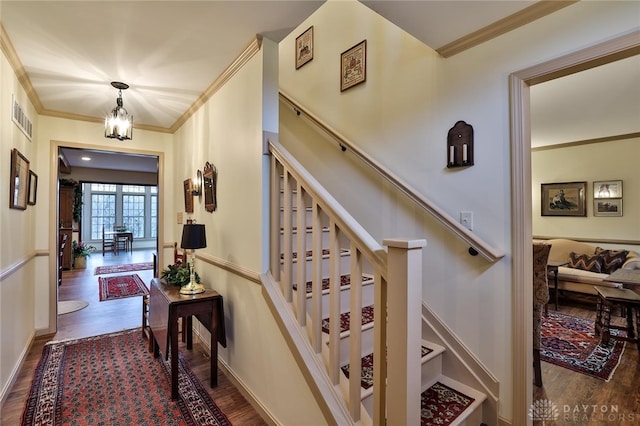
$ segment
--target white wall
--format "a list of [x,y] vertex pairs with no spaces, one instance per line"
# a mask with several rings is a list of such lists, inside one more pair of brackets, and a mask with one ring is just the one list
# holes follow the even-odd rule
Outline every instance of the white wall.
[[4,400],[9,389],[11,377],[17,373],[17,361],[26,355],[29,343],[34,335],[35,308],[33,302],[36,284],[39,275],[35,273],[38,266],[46,264],[45,257],[36,257],[36,248],[35,241],[37,229],[33,225],[36,219],[36,207],[28,206],[26,210],[9,209],[9,182],[11,151],[15,148],[30,161],[30,168],[38,174],[40,169],[37,152],[37,143],[29,141],[26,137],[12,121],[11,116],[12,96],[13,94],[34,125],[34,140],[38,133],[38,118],[33,107],[17,79],[6,57],[2,54],[0,60],[0,153],[2,163],[0,181],[0,242],[0,320],[0,400]]
[[[474,232],[508,254],[494,266],[466,254],[466,248],[396,196],[387,194],[386,185],[375,182],[366,184],[348,164],[348,154],[341,154],[335,146],[316,153],[317,138],[295,140],[296,118],[282,110],[281,139],[331,192],[378,239],[400,236],[426,239],[423,298],[499,380],[501,389],[500,415],[507,420],[511,418],[511,280],[510,159],[508,75],[516,71],[594,44],[637,27],[637,6],[631,2],[580,2],[501,37],[447,59],[440,58],[435,52],[357,2],[340,1],[326,3],[280,43],[280,85],[283,90],[328,124],[456,218],[463,209],[474,213]],[[451,170],[446,168],[446,133],[459,119],[475,127],[475,167]],[[339,92],[339,54],[364,39],[367,40],[367,81],[345,92]],[[295,69],[293,57],[295,38],[313,24],[314,28],[314,59],[299,70]]]
[[[196,252],[200,255],[243,269],[245,273],[256,277],[264,271],[266,224],[263,220],[269,208],[263,202],[263,131],[275,131],[277,124],[277,76],[272,71],[277,65],[277,46],[272,42],[265,39],[261,50],[175,133],[176,154],[173,166],[175,172],[174,199],[181,201],[173,205],[169,217],[173,220],[184,208],[182,201],[182,181],[194,175],[197,169],[203,170],[206,161],[216,165],[218,172],[217,211],[210,213],[205,210],[203,197],[195,200],[194,213],[188,217],[206,226],[207,247]],[[216,290],[223,296],[228,348],[219,348],[219,355],[227,366],[278,424],[291,425],[318,424],[325,423],[322,415],[262,296],[260,284],[198,260],[197,270],[205,286]],[[179,241],[182,227],[178,224],[173,235],[174,240]]]
[[[640,139],[636,138],[590,144],[564,147],[556,149],[539,150],[532,152],[532,181],[533,235],[550,237],[583,238],[597,240],[629,240],[640,241],[640,170],[636,162],[640,156]],[[541,183],[574,182],[587,182],[586,201],[587,217],[569,217],[541,216]],[[623,196],[623,217],[594,217],[593,181],[622,180]]]

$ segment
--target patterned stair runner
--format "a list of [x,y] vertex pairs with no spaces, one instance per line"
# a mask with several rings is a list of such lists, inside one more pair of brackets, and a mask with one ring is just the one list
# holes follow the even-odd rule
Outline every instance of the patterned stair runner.
[[[341,287],[345,287],[350,285],[350,274],[346,274],[341,276],[341,284],[340,282]],[[322,290],[324,291],[329,290],[329,278],[324,278],[322,281]],[[362,280],[363,284],[373,283],[373,279],[371,277],[362,275]],[[311,294],[312,290],[312,282],[310,281],[306,283],[306,292]],[[293,289],[297,291],[297,284],[293,284]]]
[[437,381],[435,384],[421,394],[421,426],[438,425],[449,425],[474,402],[474,398],[469,397],[456,390],[445,385]]
[[[362,371],[361,386],[365,389],[370,389],[373,385],[373,354],[370,354],[363,357],[361,361]],[[424,357],[433,351],[433,350],[422,345],[421,350],[421,357]],[[349,363],[341,368],[347,378],[349,378]]]
[[[362,307],[362,325],[364,325],[373,322],[374,318],[373,306]],[[350,312],[347,312],[340,315],[340,331],[343,332],[348,331],[350,326]],[[329,318],[325,318],[322,322],[322,332],[329,334],[329,327],[330,323]]]

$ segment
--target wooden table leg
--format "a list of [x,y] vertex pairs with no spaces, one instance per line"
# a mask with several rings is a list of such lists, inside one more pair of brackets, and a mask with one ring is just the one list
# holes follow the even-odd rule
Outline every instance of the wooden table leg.
[[171,399],[174,400],[178,398],[178,319],[175,312],[171,312],[169,316],[170,337],[171,355]]

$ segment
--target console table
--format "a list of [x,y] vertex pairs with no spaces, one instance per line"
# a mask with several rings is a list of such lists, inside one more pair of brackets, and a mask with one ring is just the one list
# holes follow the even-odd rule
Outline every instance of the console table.
[[204,325],[211,334],[210,343],[211,348],[210,365],[210,387],[217,387],[217,362],[218,342],[226,348],[226,337],[224,324],[223,299],[216,291],[207,289],[204,293],[192,295],[183,295],[179,293],[180,287],[169,285],[163,280],[154,277],[151,282],[149,301],[149,318],[150,336],[153,343],[154,357],[158,357],[161,351],[165,356],[165,360],[169,358],[169,349],[171,358],[171,398],[175,400],[178,396],[178,318],[185,318],[186,348],[192,350],[192,335],[191,322],[193,315]]

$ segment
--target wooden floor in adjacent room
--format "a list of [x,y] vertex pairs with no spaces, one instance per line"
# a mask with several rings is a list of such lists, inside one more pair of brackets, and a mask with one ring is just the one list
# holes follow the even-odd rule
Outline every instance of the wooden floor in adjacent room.
[[[549,400],[558,408],[560,416],[556,422],[547,421],[545,425],[640,425],[640,359],[637,345],[627,341],[621,361],[609,382],[587,376],[543,361],[542,366],[543,387],[539,388],[534,387],[533,400]],[[558,312],[595,321],[596,313],[596,298],[567,293],[567,298],[561,297]],[[617,311],[612,316],[612,323],[623,325],[624,321]],[[553,304],[548,304],[549,313],[555,311]]]
[[[98,291],[98,276],[94,274],[96,266],[152,262],[152,251],[136,250],[131,253],[108,254],[103,257],[101,253],[95,253],[88,258],[86,270],[78,270],[64,271],[62,284],[59,288],[58,300],[82,300],[90,303],[82,310],[58,316],[57,334],[36,338],[2,409],[0,424],[4,426],[19,425],[26,397],[32,381],[34,371],[46,342],[54,340],[64,340],[92,336],[129,329],[141,327],[142,315],[140,296],[100,302]],[[212,390],[209,386],[209,363],[208,354],[196,342],[192,351],[181,348],[181,352],[216,404],[234,425],[263,425],[267,424],[227,377],[218,368],[218,386]],[[153,277],[152,269],[122,273],[122,275],[137,273],[147,285]]]

